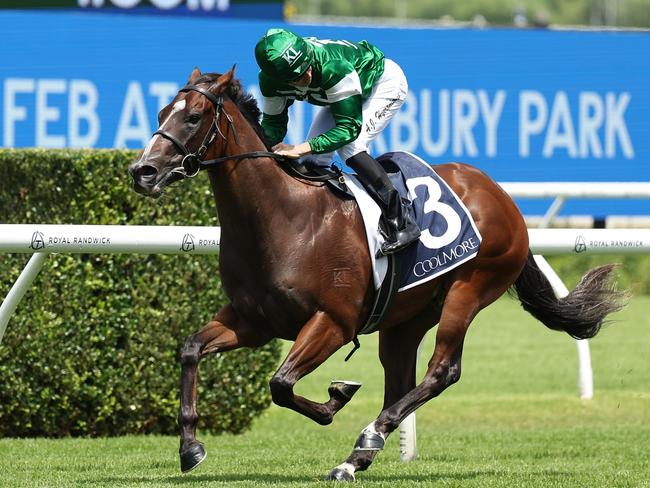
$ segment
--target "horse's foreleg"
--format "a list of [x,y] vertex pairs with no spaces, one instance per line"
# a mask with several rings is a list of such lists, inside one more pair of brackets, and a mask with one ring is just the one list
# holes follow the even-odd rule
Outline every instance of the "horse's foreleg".
[[300,379],[314,370],[342,346],[351,340],[353,331],[348,331],[341,327],[326,313],[321,311],[316,313],[303,327],[297,337],[294,344],[282,365],[270,381],[271,394],[274,402],[278,405],[292,409],[308,417],[322,425],[330,424],[334,415],[339,410],[349,401],[361,385],[347,382],[334,383],[329,387],[330,399],[325,403],[317,403],[293,393],[293,387]]
[[[379,331],[379,356],[384,369],[385,383],[384,405],[382,410],[389,408],[416,386],[417,349],[427,330],[437,323],[439,319],[439,311],[428,309],[417,317],[395,327]],[[347,459],[330,473],[330,479],[345,480],[350,481],[354,479],[354,472],[364,470],[371,464],[378,451],[374,449],[359,449],[355,448]],[[382,444],[385,439],[381,439]]]
[[260,346],[268,342],[269,338],[259,331],[254,329],[236,314],[228,304],[206,325],[199,331],[188,338],[181,350],[181,386],[179,423],[180,431],[180,455],[182,472],[187,472],[194,468],[205,459],[206,453],[202,444],[196,440],[196,427],[198,422],[197,399],[198,365],[201,358],[209,353],[226,351],[236,349],[240,347],[253,347]]

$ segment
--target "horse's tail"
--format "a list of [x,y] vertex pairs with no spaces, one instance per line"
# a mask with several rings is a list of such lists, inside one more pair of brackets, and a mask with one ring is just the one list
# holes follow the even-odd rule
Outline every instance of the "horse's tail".
[[628,293],[616,291],[609,281],[610,274],[616,266],[612,264],[597,267],[589,271],[566,297],[557,299],[550,283],[535,261],[530,250],[527,260],[521,273],[509,291],[518,297],[524,309],[550,329],[564,331],[576,339],[584,339],[594,337],[599,331],[606,316],[611,313],[619,310],[624,306]]

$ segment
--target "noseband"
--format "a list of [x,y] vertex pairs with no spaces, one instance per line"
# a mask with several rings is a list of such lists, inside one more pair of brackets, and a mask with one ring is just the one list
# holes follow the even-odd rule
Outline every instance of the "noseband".
[[195,152],[191,152],[177,137],[167,131],[160,129],[156,130],[153,135],[159,135],[171,141],[184,156],[180,166],[172,169],[169,174],[177,174],[185,178],[195,177],[201,170],[229,160],[235,160],[256,157],[270,157],[276,159],[283,159],[283,157],[273,152],[261,151],[251,152],[204,161],[203,157],[218,134],[228,144],[228,139],[219,128],[219,121],[222,114],[226,117],[228,124],[228,132],[232,131],[235,142],[238,146],[237,131],[232,118],[225,110],[223,100],[223,95],[216,96],[209,91],[197,85],[188,84],[178,91],[183,92],[195,91],[208,98],[213,105],[215,112],[212,123],[201,144]]

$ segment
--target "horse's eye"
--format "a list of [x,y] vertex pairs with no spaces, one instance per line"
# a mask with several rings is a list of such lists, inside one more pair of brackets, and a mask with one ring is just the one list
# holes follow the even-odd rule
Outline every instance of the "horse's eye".
[[186,119],[188,123],[193,124],[197,124],[201,119],[201,118],[200,114],[190,114]]

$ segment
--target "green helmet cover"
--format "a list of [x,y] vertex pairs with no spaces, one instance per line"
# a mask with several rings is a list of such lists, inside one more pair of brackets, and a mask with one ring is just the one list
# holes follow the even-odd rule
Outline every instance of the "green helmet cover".
[[307,71],[313,59],[311,49],[306,41],[301,37],[287,30],[277,28],[268,30],[255,47],[255,55],[258,66],[267,75],[280,81],[292,81],[299,78]]

